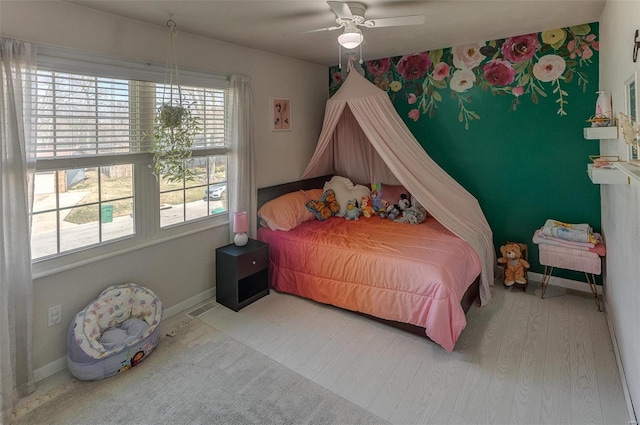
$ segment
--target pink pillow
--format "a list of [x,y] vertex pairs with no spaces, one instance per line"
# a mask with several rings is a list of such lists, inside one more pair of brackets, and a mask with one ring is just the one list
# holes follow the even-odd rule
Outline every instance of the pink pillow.
[[313,220],[315,217],[306,207],[306,201],[313,199],[319,199],[323,193],[323,189],[311,189],[313,190],[292,192],[281,196],[266,203],[258,210],[258,215],[261,220],[261,224],[268,227],[272,230],[289,231],[305,221]]

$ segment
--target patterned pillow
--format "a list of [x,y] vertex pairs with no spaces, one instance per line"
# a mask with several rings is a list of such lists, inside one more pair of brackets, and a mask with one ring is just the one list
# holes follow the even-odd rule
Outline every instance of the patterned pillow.
[[322,199],[318,200],[311,200],[306,203],[307,208],[318,220],[323,221],[337,214],[340,208],[340,207],[336,199],[335,193],[331,188],[323,193]]

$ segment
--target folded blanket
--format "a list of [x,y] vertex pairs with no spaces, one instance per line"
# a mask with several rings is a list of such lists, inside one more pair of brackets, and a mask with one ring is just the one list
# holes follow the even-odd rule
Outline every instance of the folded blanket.
[[549,219],[550,220],[546,220],[545,225],[540,230],[543,235],[557,238],[568,241],[590,243],[597,243],[592,231],[592,229],[587,223],[575,224],[571,224]]
[[541,230],[536,230],[532,239],[533,243],[540,244],[552,245],[567,248],[593,252],[601,256],[605,256],[606,250],[600,235],[597,233],[592,234],[598,243],[591,243],[568,241],[553,237],[547,236],[542,234]]

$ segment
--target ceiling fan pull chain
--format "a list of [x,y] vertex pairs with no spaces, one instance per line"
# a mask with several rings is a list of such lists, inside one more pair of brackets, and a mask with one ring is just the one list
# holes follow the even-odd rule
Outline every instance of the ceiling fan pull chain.
[[341,56],[342,58],[341,50],[341,46],[339,43],[339,67],[340,71],[342,69],[341,62]]

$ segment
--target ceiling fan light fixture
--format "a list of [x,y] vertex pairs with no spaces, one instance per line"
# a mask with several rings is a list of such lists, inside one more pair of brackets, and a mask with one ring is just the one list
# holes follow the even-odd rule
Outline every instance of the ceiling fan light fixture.
[[346,49],[353,49],[359,46],[364,41],[364,37],[359,29],[355,28],[356,29],[345,29],[344,33],[338,36],[338,41],[340,45]]

